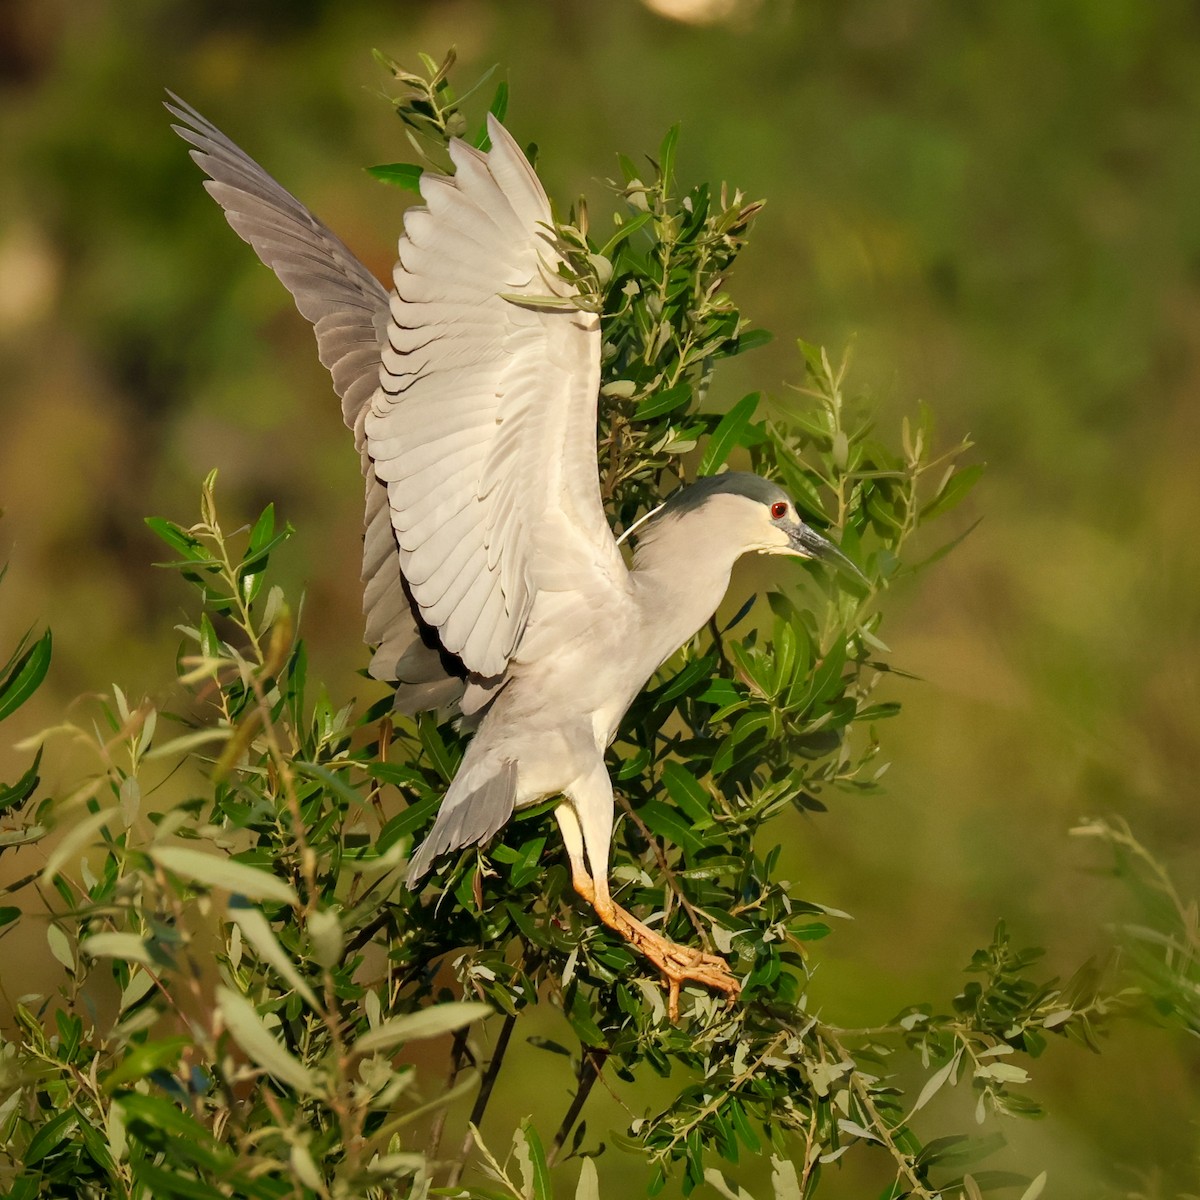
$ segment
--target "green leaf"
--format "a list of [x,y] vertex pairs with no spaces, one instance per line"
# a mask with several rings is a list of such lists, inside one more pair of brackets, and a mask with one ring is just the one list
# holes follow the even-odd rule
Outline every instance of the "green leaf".
[[231,900],[228,913],[229,919],[239,927],[245,939],[254,949],[260,958],[269,965],[315,1010],[321,1010],[316,996],[276,937],[268,921],[260,909],[247,905],[238,896]]
[[662,182],[669,188],[674,172],[675,155],[680,132],[680,123],[675,123],[665,136],[659,150],[659,172]]
[[137,1082],[160,1068],[175,1069],[185,1048],[192,1045],[191,1038],[179,1036],[129,1046],[118,1065],[102,1079],[104,1088],[110,1092],[124,1084]]
[[0,906],[0,928],[11,923],[21,916],[21,910],[13,906]]
[[448,784],[452,781],[458,765],[448,750],[439,730],[437,719],[433,714],[422,713],[418,719],[418,734],[421,744],[433,765],[444,782]]
[[524,1118],[520,1124],[519,1133],[523,1135],[528,1153],[530,1171],[526,1181],[526,1186],[532,1194],[532,1200],[553,1200],[553,1195],[548,1164],[540,1137],[529,1118]]
[[976,464],[955,470],[945,478],[935,497],[920,510],[920,518],[923,522],[949,510],[962,501],[979,480],[982,475],[984,468],[982,464]]
[[377,180],[420,194],[420,180],[424,170],[420,165],[407,163],[393,163],[373,166],[366,168],[367,173]]
[[507,81],[502,80],[498,84],[488,109],[498,121],[503,122],[507,112],[509,97],[509,87]]
[[141,1122],[168,1135],[181,1138],[205,1146],[210,1146],[215,1142],[210,1132],[189,1114],[171,1102],[160,1097],[131,1091],[124,1093],[114,1102],[120,1104],[126,1124]]
[[11,808],[18,807],[23,804],[32,796],[40,780],[38,771],[42,756],[42,748],[39,747],[33,763],[14,785],[10,787],[0,785],[0,815]]
[[711,797],[703,786],[685,766],[673,760],[666,760],[662,766],[662,781],[668,793],[677,806],[690,818],[696,828],[704,828],[712,824],[711,807]]
[[376,845],[381,854],[391,848],[399,839],[412,833],[423,825],[434,815],[442,802],[442,794],[434,793],[414,803],[388,822],[380,832]]
[[34,1134],[25,1150],[23,1157],[23,1166],[32,1167],[39,1163],[63,1142],[77,1119],[74,1109],[67,1109],[51,1119]]
[[450,1033],[490,1014],[493,1010],[489,1005],[473,1001],[433,1005],[413,1013],[389,1019],[360,1037],[354,1044],[355,1053],[365,1055],[376,1053],[406,1042],[431,1038]]
[[738,719],[732,732],[722,742],[712,760],[712,772],[717,775],[729,770],[738,757],[735,753],[738,746],[772,727],[774,720],[773,713],[756,711],[746,713]]
[[156,1166],[144,1159],[139,1159],[133,1166],[134,1176],[137,1182],[145,1187],[147,1195],[166,1200],[224,1200],[228,1193],[214,1185]]
[[603,246],[599,252],[603,257],[611,259],[616,249],[634,233],[653,220],[653,214],[649,212],[643,212],[622,221],[617,230]]
[[710,677],[716,661],[713,656],[707,655],[689,663],[664,686],[661,691],[655,694],[656,702],[662,704],[667,703],[686,693],[695,684]]
[[689,404],[694,391],[689,383],[683,382],[658,392],[653,393],[638,403],[634,414],[637,421],[646,420],[666,414]]
[[517,857],[510,870],[509,877],[511,886],[515,889],[521,888],[542,873],[541,856],[547,838],[543,836],[530,839],[521,846]]
[[0,685],[0,721],[4,720],[24,704],[38,688],[47,674],[52,654],[52,632],[48,629],[17,661]]
[[678,812],[655,800],[647,800],[637,807],[638,815],[653,833],[685,851],[689,856],[703,849],[705,843],[695,833],[692,827]]
[[743,397],[722,417],[708,442],[698,469],[698,476],[707,476],[715,473],[725,462],[746,433],[760,399],[760,393],[755,392]]
[[218,887],[254,900],[272,900],[296,906],[299,902],[294,889],[285,881],[261,869],[227,858],[182,846],[162,846],[149,850],[150,857],[159,865],[184,879],[210,887]]
[[320,1089],[316,1076],[293,1056],[266,1028],[254,1007],[244,996],[220,984],[217,988],[217,1007],[231,1036],[248,1056],[260,1067],[287,1085],[306,1094],[316,1094]]
[[725,1107],[728,1112],[733,1128],[746,1148],[755,1154],[759,1154],[762,1148],[762,1144],[760,1139],[749,1122],[742,1104],[737,1098],[733,1096]]
[[202,561],[207,563],[212,561],[210,553],[198,539],[176,524],[162,518],[148,517],[144,522],[156,535],[172,549],[181,554],[188,561]]
[[774,335],[766,329],[749,329],[738,333],[736,340],[736,353],[741,354],[771,343],[774,339]]

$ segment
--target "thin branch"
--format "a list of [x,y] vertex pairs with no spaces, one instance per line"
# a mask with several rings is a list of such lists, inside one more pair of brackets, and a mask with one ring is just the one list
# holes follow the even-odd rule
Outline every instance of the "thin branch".
[[691,922],[706,951],[712,952],[713,948],[707,928],[701,920],[698,912],[684,892],[674,872],[668,863],[661,845],[641,819],[623,794],[615,792],[616,799],[653,850],[657,864],[672,891]]
[[603,1052],[589,1049],[585,1049],[582,1057],[576,1093],[555,1136],[548,1163],[552,1168],[557,1162],[566,1140],[579,1117],[581,1111],[592,1089],[600,1076],[603,1062]]
[[[448,1092],[452,1090],[462,1069],[470,1055],[467,1045],[467,1029],[463,1028],[454,1033],[451,1051],[451,1065],[445,1089]],[[431,1126],[427,1156],[431,1161],[436,1160],[449,1109],[442,1107]]]
[[893,1129],[878,1110],[858,1067],[829,1027],[818,1025],[818,1037],[832,1049],[841,1061],[849,1061],[853,1064],[847,1079],[851,1090],[867,1118],[871,1130],[880,1140],[892,1157],[898,1169],[898,1173],[909,1185],[909,1195],[920,1200],[934,1200],[934,1196],[917,1172],[914,1158],[897,1143],[893,1136]]
[[[469,1125],[477,1128],[481,1125],[494,1086],[504,1059],[516,1020],[515,1014],[506,1014],[490,1061],[469,1119]],[[452,1165],[447,1181],[447,1186],[457,1188],[475,1140],[469,1131],[463,1143],[459,1159]]]

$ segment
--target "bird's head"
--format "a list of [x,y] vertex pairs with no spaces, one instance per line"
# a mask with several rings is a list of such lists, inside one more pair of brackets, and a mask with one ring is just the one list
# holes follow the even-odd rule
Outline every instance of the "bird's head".
[[776,484],[752,473],[730,472],[719,475],[704,477],[674,493],[655,515],[654,523],[665,529],[675,519],[690,524],[694,521],[705,539],[731,546],[738,554],[750,552],[789,555],[826,562],[866,582],[862,573],[841,550],[802,521],[791,498]]

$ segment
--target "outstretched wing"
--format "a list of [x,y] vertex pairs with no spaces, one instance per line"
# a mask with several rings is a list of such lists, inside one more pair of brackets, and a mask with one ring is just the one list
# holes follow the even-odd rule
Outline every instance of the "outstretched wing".
[[209,177],[204,186],[223,208],[228,222],[289,289],[300,312],[314,325],[321,362],[330,370],[346,424],[354,433],[367,486],[363,570],[366,642],[377,646],[370,672],[377,678],[402,681],[397,706],[410,712],[452,703],[461,691],[455,664],[441,653],[431,628],[422,629],[402,580],[385,485],[373,473],[363,427],[369,399],[379,386],[380,355],[388,324],[388,292],[341,240],[227,137],[189,105],[170,93],[167,109],[180,122],[172,128],[193,147],[191,156]]
[[423,208],[407,212],[382,358],[381,389],[373,396],[365,425],[368,451],[387,490],[403,574],[424,619],[438,629],[442,643],[479,676],[498,678],[513,656],[539,593],[574,593],[597,605],[629,588],[628,575],[602,509],[596,461],[596,418],[601,342],[598,316],[574,306],[575,288],[560,277],[549,202],[530,165],[503,126],[488,117],[492,149],[486,155],[457,140],[450,147],[455,176],[422,176]]

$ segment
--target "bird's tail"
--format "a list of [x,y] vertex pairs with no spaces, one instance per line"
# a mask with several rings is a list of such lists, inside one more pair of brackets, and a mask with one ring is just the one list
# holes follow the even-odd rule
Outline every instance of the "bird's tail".
[[514,810],[517,786],[517,768],[515,763],[506,762],[478,783],[479,772],[462,772],[456,777],[444,799],[433,827],[410,861],[405,884],[415,891],[420,881],[428,872],[434,859],[443,853],[487,840],[507,822]]

